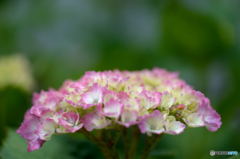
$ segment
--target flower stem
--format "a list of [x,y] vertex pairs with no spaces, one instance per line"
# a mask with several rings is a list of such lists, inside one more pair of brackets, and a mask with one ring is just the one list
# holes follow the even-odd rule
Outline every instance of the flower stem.
[[[84,129],[81,129],[80,132],[84,134],[88,139],[92,141],[99,147],[103,154],[105,158],[106,159],[119,159],[119,156],[117,151],[116,150],[116,146],[118,141],[119,135],[119,134],[123,137],[125,145],[124,144],[125,150],[125,159],[135,159],[136,152],[137,148],[137,144],[139,140],[140,134],[139,130],[135,127],[131,130],[127,129],[122,129],[122,133],[117,134],[114,135],[114,138],[112,134],[107,134],[110,132],[104,131],[100,131],[100,135],[98,134],[94,134]],[[152,149],[153,149],[155,145],[162,135],[151,135],[153,136],[148,136],[145,138],[145,142],[143,152],[141,155],[141,159],[147,159]]]
[[151,151],[154,147],[155,145],[162,135],[153,135],[151,136],[146,138],[145,141],[145,146],[143,152],[142,156],[141,154],[141,159],[147,159]]
[[128,133],[126,128],[124,131],[124,135],[123,133],[124,137],[125,141],[124,140],[125,144],[125,159],[134,159],[135,157],[135,155],[137,147],[137,143],[139,139],[140,133],[139,131],[135,126],[132,131],[129,133]]
[[93,135],[93,134],[89,132],[84,129],[83,128],[80,132],[84,134],[88,139],[92,141],[99,147],[103,154],[106,159],[119,159],[119,157],[114,145],[114,143],[110,141],[106,141],[100,136]]

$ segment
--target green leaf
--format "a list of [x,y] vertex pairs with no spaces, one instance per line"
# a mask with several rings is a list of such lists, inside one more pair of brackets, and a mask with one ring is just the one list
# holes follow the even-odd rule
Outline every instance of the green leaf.
[[31,152],[27,152],[27,145],[24,139],[19,136],[14,130],[10,130],[8,136],[8,137],[4,142],[2,150],[0,151],[0,155],[2,159],[74,159],[71,155],[71,149],[70,151],[71,144],[67,143],[65,139],[64,141],[64,136],[53,136],[51,140],[45,143],[42,148],[36,151]]
[[8,86],[3,89],[0,89],[0,107],[3,117],[2,117],[5,125],[9,127],[19,127],[23,119],[24,115],[24,114],[29,107],[30,105],[30,94],[16,87],[12,86]]
[[5,138],[6,134],[5,127],[4,129],[5,123],[4,112],[3,108],[5,108],[0,106],[0,148],[2,145],[3,139]]
[[6,135],[6,127],[10,127],[14,128],[19,127],[19,126],[23,119],[25,111],[27,110],[30,105],[30,95],[17,87],[9,86],[2,89],[0,89],[0,148],[2,145],[2,143]]

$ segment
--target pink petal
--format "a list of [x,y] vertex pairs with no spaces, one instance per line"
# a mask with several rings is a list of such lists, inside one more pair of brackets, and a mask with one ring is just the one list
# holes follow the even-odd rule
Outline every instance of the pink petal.
[[144,133],[151,133],[160,134],[164,132],[164,120],[163,115],[159,112],[161,111],[155,110],[155,111],[148,115],[143,116],[139,124],[138,125],[140,129],[141,132]]
[[96,84],[94,84],[89,90],[82,95],[82,101],[84,105],[84,108],[88,108],[92,106],[97,105],[102,103],[103,93],[103,88],[99,86]]
[[120,115],[122,111],[122,107],[123,105],[119,102],[117,100],[111,99],[110,101],[105,104],[104,103],[103,113],[104,115],[109,117],[118,118]]
[[134,125],[138,123],[138,112],[133,110],[123,110],[123,112],[121,114],[120,121],[118,123],[125,126],[126,127],[131,127],[129,126]]
[[83,119],[83,125],[86,130],[91,131],[95,129],[101,129],[107,127],[110,123],[111,122],[107,119],[105,117],[93,112],[94,113],[90,113],[84,116]]
[[37,140],[32,140],[28,142],[28,149],[27,147],[28,152],[33,152],[31,151],[37,150],[41,148],[45,141],[40,139],[35,139]]
[[80,122],[80,118],[78,113],[72,112],[67,112],[63,113],[61,117],[59,119],[59,125],[63,126],[66,130],[68,132],[72,132],[72,133],[77,131],[82,128],[83,124],[81,123]]
[[173,121],[169,123],[165,126],[166,128],[165,133],[172,134],[172,135],[176,135],[182,133],[186,126],[182,123],[178,121]]
[[141,106],[144,106],[142,107],[148,109],[157,107],[160,103],[161,97],[161,93],[152,91],[143,90],[140,94],[140,98],[139,96],[140,101],[139,101]]

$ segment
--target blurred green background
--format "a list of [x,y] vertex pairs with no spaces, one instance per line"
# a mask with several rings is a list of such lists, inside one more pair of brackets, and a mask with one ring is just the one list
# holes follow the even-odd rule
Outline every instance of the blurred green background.
[[[0,0],[0,60],[15,53],[26,58],[29,67],[26,71],[33,83],[30,89],[23,88],[21,84],[17,84],[19,79],[17,77],[22,75],[21,71],[5,66],[10,71],[0,71],[0,109],[0,138],[5,138],[0,155],[4,159],[53,159],[57,158],[70,159],[101,159],[102,156],[96,146],[85,139],[77,140],[75,136],[53,136],[52,140],[45,144],[41,150],[27,154],[25,141],[14,132],[23,119],[23,114],[31,104],[31,96],[33,92],[51,88],[58,88],[67,79],[79,79],[85,71],[92,70],[98,71],[115,69],[126,70],[136,70],[157,67],[165,68],[171,71],[180,71],[180,76],[196,89],[201,91],[209,97],[214,108],[221,114],[223,124],[219,131],[212,133],[203,128],[188,129],[182,134],[177,136],[165,135],[157,145],[149,158],[154,159],[167,158],[172,159],[191,159],[228,158],[232,156],[218,156],[210,157],[209,150],[230,151],[240,151],[240,11],[240,0],[150,0],[146,1],[140,0],[117,0],[113,1],[107,0],[100,1],[96,0]],[[1,84],[1,79],[6,79],[6,72],[14,78],[13,82]]]

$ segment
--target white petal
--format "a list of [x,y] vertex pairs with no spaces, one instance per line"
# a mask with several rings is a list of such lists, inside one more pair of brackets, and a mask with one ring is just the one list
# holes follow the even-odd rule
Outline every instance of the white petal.
[[182,123],[178,121],[173,121],[169,123],[166,125],[166,133],[176,135],[174,134],[179,134],[185,129],[185,125]]
[[183,120],[189,125],[187,126],[193,127],[197,127],[204,126],[204,122],[202,116],[197,113],[192,113],[194,114],[190,114]]

